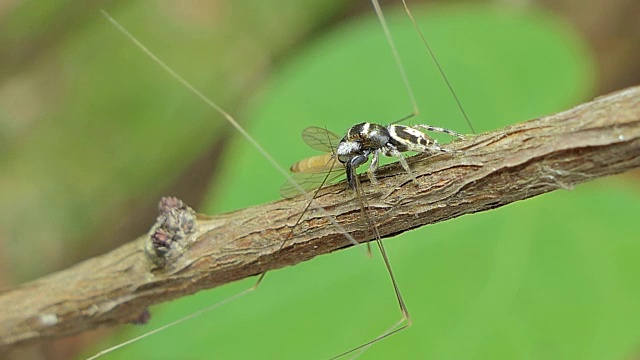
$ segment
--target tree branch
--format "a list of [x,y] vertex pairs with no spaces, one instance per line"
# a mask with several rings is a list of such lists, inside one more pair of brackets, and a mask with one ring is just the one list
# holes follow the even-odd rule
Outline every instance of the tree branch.
[[[4,349],[77,333],[97,327],[144,320],[148,306],[279,268],[297,263],[350,246],[350,242],[317,211],[310,210],[295,229],[292,238],[282,247],[306,202],[303,196],[210,217],[196,214],[175,198],[165,198],[161,204],[161,214],[150,233],[106,254],[24,285],[0,296],[0,345]],[[418,188],[396,163],[385,167],[377,174],[381,186],[366,184],[369,212],[383,237],[390,237],[414,228],[468,214],[491,209],[558,189],[570,189],[576,184],[640,167],[640,86],[611,94],[561,113],[526,122],[452,143],[449,147],[462,151],[453,155],[417,156],[408,159],[419,183]],[[321,190],[316,201],[359,241],[371,241],[371,233],[363,224],[354,194],[342,183]]]

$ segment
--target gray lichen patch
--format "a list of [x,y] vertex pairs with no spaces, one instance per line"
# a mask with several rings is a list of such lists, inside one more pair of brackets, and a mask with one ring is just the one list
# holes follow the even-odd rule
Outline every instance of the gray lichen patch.
[[189,235],[195,231],[196,225],[195,221],[196,217],[196,212],[188,206],[181,200],[175,197],[163,197],[159,203],[159,215],[148,233],[148,238],[145,244],[145,252],[148,258],[156,265],[162,267],[166,267],[186,250],[189,242]]

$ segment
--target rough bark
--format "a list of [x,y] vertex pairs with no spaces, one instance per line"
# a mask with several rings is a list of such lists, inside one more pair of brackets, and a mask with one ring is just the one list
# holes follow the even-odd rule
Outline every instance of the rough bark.
[[[264,272],[291,265],[350,246],[351,242],[318,211],[310,210],[293,230],[293,236],[281,247],[306,204],[305,197],[297,197],[216,216],[197,215],[176,201],[172,209],[164,209],[157,225],[146,235],[108,253],[32,282],[0,295],[0,346],[4,351],[17,346],[74,334],[93,328],[143,320],[149,306]],[[364,185],[368,201],[368,212],[377,225],[382,237],[390,237],[414,228],[468,214],[491,209],[558,189],[571,189],[576,184],[640,167],[640,86],[608,95],[564,112],[526,122],[452,143],[449,147],[462,151],[451,155],[417,156],[407,159],[419,181],[417,187],[396,164],[382,168],[378,175],[380,186]],[[372,232],[366,229],[353,193],[342,183],[321,190],[316,200],[340,225],[361,242],[372,240]],[[161,230],[172,219],[173,230]]]

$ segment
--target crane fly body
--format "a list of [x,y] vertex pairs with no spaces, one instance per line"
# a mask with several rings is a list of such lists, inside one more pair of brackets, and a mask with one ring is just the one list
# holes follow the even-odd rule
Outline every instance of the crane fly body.
[[336,162],[334,154],[324,154],[306,158],[295,163],[289,168],[292,173],[318,173],[337,170],[342,168],[342,165]]

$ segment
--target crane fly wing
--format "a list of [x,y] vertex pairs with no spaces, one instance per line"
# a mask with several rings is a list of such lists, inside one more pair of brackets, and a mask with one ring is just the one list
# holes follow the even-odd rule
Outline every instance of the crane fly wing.
[[332,132],[320,127],[311,126],[304,129],[302,133],[302,138],[305,143],[314,149],[325,152],[330,153],[334,153],[336,148],[342,137]]
[[[341,139],[339,135],[320,127],[311,126],[304,129],[302,133],[303,141],[308,145],[314,149],[328,153],[323,155],[316,156],[304,159],[297,162],[291,166],[292,178],[302,190],[308,192],[319,188],[326,184],[334,183],[340,176],[344,175],[344,166],[338,161],[335,155],[335,150]],[[299,187],[288,181],[280,187],[280,195],[288,199],[302,193]]]

